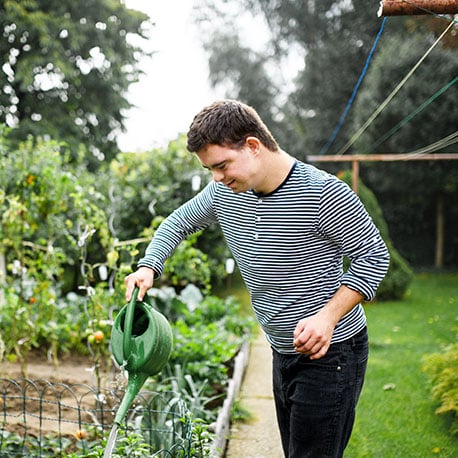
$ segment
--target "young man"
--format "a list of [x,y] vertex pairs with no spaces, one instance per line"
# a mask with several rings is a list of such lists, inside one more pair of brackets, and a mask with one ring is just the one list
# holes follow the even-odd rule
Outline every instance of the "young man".
[[[225,100],[210,105],[195,116],[188,133],[188,148],[213,175],[213,180],[199,194],[176,210],[162,223],[139,263],[137,271],[126,277],[126,300],[130,300],[134,286],[139,286],[139,301],[163,270],[164,263],[178,244],[188,235],[214,223],[219,224],[250,293],[253,308],[273,352],[273,387],[278,422],[285,456],[289,458],[312,458],[341,457],[350,437],[353,425],[356,405],[363,383],[368,354],[366,321],[361,302],[372,299],[389,266],[388,251],[375,226],[358,198],[348,186],[334,176],[295,159],[281,149],[254,109],[237,101]],[[347,256],[352,263],[346,273],[342,272],[342,256]]]

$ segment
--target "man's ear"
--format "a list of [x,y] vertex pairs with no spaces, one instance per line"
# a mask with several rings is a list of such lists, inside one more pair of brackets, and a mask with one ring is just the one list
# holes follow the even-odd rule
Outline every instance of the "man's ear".
[[246,138],[246,144],[250,149],[253,153],[258,154],[260,150],[261,146],[261,142],[260,141],[257,137],[251,136],[250,136]]

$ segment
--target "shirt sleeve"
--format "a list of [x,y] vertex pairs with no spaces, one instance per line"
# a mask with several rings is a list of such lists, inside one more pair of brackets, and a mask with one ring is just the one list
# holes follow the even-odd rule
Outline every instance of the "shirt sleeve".
[[389,253],[385,243],[381,237],[379,232],[358,196],[351,190],[347,184],[333,176],[325,182],[320,203],[319,218],[319,231],[338,245],[343,256],[347,256],[350,261],[349,269],[343,275],[341,283],[362,294],[367,301],[373,300],[376,294],[376,290],[383,279],[389,267]]
[[161,223],[154,235],[145,252],[145,256],[139,260],[138,267],[146,266],[154,270],[156,278],[160,277],[163,273],[165,261],[170,257],[174,250],[179,244],[183,240],[189,235],[207,227],[216,221],[216,216],[213,209],[213,200],[215,192],[215,183],[211,182],[197,195],[174,211]]

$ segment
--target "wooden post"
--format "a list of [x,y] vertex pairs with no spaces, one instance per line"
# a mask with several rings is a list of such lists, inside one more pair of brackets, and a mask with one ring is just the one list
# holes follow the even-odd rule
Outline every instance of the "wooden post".
[[358,194],[358,190],[359,170],[359,160],[353,160],[352,163],[352,188],[355,193]]
[[420,15],[433,13],[438,14],[454,14],[458,13],[458,0],[382,0],[380,3],[380,7],[377,13],[378,17],[383,16],[415,15]]
[[440,191],[437,196],[436,213],[436,239],[435,262],[435,268],[443,268],[444,240],[444,196]]

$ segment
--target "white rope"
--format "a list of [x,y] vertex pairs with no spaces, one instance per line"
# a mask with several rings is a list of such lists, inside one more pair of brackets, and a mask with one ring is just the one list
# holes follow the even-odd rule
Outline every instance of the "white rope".
[[365,123],[353,136],[338,152],[337,155],[342,155],[351,147],[367,128],[375,119],[394,97],[399,91],[402,87],[422,63],[434,48],[452,27],[454,24],[454,22],[450,22],[448,26],[415,65],[379,107],[375,111],[371,116]]
[[458,142],[458,131],[455,132],[444,138],[436,142],[409,153],[409,155],[416,156],[422,155],[427,153],[453,144]]

